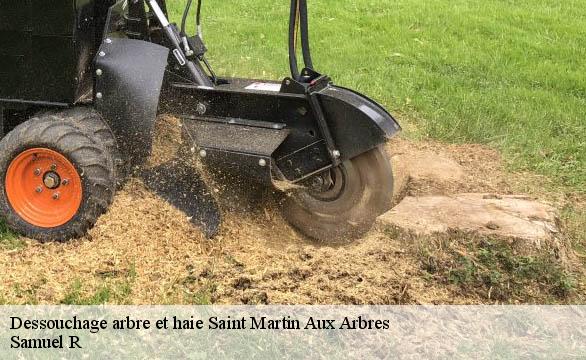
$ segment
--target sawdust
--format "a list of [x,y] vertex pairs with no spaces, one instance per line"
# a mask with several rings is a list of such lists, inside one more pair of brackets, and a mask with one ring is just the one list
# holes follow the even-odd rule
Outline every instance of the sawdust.
[[169,116],[160,116],[155,125],[154,133],[157,134],[153,139],[153,151],[147,162],[147,167],[153,167],[164,163],[171,160],[176,157],[183,142],[182,136],[181,121],[177,118]]
[[184,214],[148,192],[138,180],[131,180],[118,194],[110,210],[84,238],[67,243],[40,244],[33,241],[28,241],[28,246],[19,252],[3,253],[0,257],[0,265],[3,279],[0,283],[0,293],[5,294],[5,299],[10,301],[10,293],[18,297],[19,292],[9,291],[16,288],[24,289],[24,293],[37,292],[39,302],[51,303],[60,301],[74,282],[79,281],[89,288],[96,287],[101,283],[100,273],[111,272],[125,273],[132,269],[136,274],[133,284],[133,298],[131,302],[144,302],[165,296],[166,288],[171,285],[179,263],[202,261],[211,250],[211,246],[189,222]]
[[[67,243],[40,244],[27,239],[25,248],[14,250],[0,250],[0,301],[11,303],[59,303],[67,297],[75,283],[80,284],[81,291],[87,298],[106,285],[119,295],[105,299],[111,303],[150,304],[214,303],[232,304],[251,303],[290,304],[364,304],[475,303],[484,302],[476,295],[459,292],[425,277],[418,259],[409,251],[410,241],[383,228],[375,228],[363,239],[347,246],[333,247],[313,242],[301,236],[284,221],[277,209],[281,194],[249,183],[228,184],[212,179],[204,172],[203,176],[221,200],[223,224],[219,234],[212,240],[205,239],[197,228],[191,225],[186,216],[149,191],[140,180],[132,179],[118,193],[110,210],[84,238]],[[516,186],[508,181],[496,151],[475,145],[444,145],[437,143],[413,143],[399,139],[388,145],[389,153],[408,152],[412,149],[431,150],[452,158],[462,166],[466,175],[463,179],[435,184],[422,181],[408,183],[405,193],[410,195],[447,193],[454,191],[510,192]],[[168,160],[177,154],[181,131],[176,119],[163,117],[157,126],[154,154],[147,164],[153,166]],[[116,290],[121,283],[127,286],[127,291]]]

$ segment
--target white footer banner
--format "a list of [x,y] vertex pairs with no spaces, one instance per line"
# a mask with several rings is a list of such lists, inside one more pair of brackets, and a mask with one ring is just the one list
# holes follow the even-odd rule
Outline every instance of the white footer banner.
[[274,359],[279,358],[401,358],[414,359],[423,358],[544,358],[586,358],[586,306],[257,306],[1,306],[0,311],[0,359],[95,359],[240,358]]

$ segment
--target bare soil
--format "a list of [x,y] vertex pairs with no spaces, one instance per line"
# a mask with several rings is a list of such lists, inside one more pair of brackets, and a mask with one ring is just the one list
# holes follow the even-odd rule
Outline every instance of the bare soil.
[[[285,223],[278,210],[279,193],[252,186],[215,181],[203,174],[223,207],[223,225],[219,234],[211,240],[206,239],[185,215],[149,191],[139,179],[131,179],[118,193],[111,209],[84,238],[66,243],[41,244],[28,239],[21,249],[0,249],[0,300],[7,303],[60,303],[71,297],[73,291],[78,298],[91,300],[97,292],[108,290],[103,300],[110,303],[145,304],[219,303],[226,304],[368,304],[491,303],[495,301],[481,291],[470,291],[449,279],[429,271],[413,238],[378,225],[363,239],[347,246],[333,247],[307,240]],[[423,151],[431,151],[459,166],[462,174],[435,181],[423,177],[406,180],[397,196],[465,192],[512,194],[521,191],[561,205],[565,198],[557,194],[541,194],[539,190],[546,180],[531,174],[511,174],[506,172],[497,151],[478,145],[447,145],[434,142],[412,142],[398,138],[386,146],[391,158]],[[164,118],[159,122],[151,166],[167,160],[181,140],[177,120]],[[504,302],[580,302],[574,293],[583,291],[583,279],[578,278],[571,295],[557,298],[549,294],[540,294],[538,285],[500,300]]]

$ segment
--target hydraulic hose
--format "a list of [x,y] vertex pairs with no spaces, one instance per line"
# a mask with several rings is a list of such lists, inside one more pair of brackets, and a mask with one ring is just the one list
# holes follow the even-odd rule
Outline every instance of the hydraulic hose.
[[309,36],[308,13],[307,0],[300,0],[299,12],[300,12],[299,21],[301,37],[302,50],[305,67],[313,69],[313,65],[311,55]]
[[289,60],[291,75],[294,80],[299,80],[300,76],[298,66],[296,49],[296,45],[298,22],[298,13],[299,0],[291,0],[290,16],[289,29]]
[[198,0],[196,16],[196,34],[200,36],[201,39],[203,40],[202,28],[201,23],[201,16],[202,0]]
[[[188,0],[185,8],[183,13],[181,25],[181,36],[187,36],[186,28],[187,18],[191,9],[192,4],[193,0]],[[201,18],[202,0],[198,0],[197,6],[196,17],[196,35],[199,35],[203,40],[202,33],[201,22]]]
[[298,81],[301,80],[301,76],[299,72],[297,53],[297,36],[300,32],[302,50],[304,65],[306,68],[313,69],[313,64],[311,54],[309,36],[308,11],[307,0],[291,0],[289,31],[289,61],[292,78]]
[[194,0],[188,0],[188,3],[187,3],[183,13],[181,25],[181,31],[180,35],[183,37],[184,36],[186,36],[186,24],[188,15],[191,8],[192,2]]

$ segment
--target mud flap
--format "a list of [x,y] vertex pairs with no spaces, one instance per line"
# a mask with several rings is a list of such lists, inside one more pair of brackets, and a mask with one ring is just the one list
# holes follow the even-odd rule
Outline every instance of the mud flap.
[[178,209],[186,213],[192,223],[201,228],[204,233],[208,238],[212,237],[218,232],[221,221],[221,214],[218,206],[214,198],[209,191],[205,183],[201,178],[196,170],[185,161],[177,158],[158,166],[140,172],[146,186]]
[[103,41],[96,58],[96,78],[94,95],[96,108],[108,122],[117,138],[120,149],[129,165],[134,166],[141,164],[149,155],[151,151],[154,126],[156,118],[162,84],[167,62],[169,50],[165,47],[144,41],[121,38],[108,38]]
[[[159,45],[143,41],[123,38],[106,38],[100,48],[96,60],[96,82],[94,94],[96,108],[108,123],[116,136],[120,150],[129,166],[135,167],[143,164],[152,151],[153,134],[164,76],[168,58],[168,49]],[[201,228],[207,237],[211,237],[218,231],[221,215],[217,205],[197,171],[180,159],[176,159],[153,168],[144,169],[140,172],[146,186],[188,216],[193,224]]]

